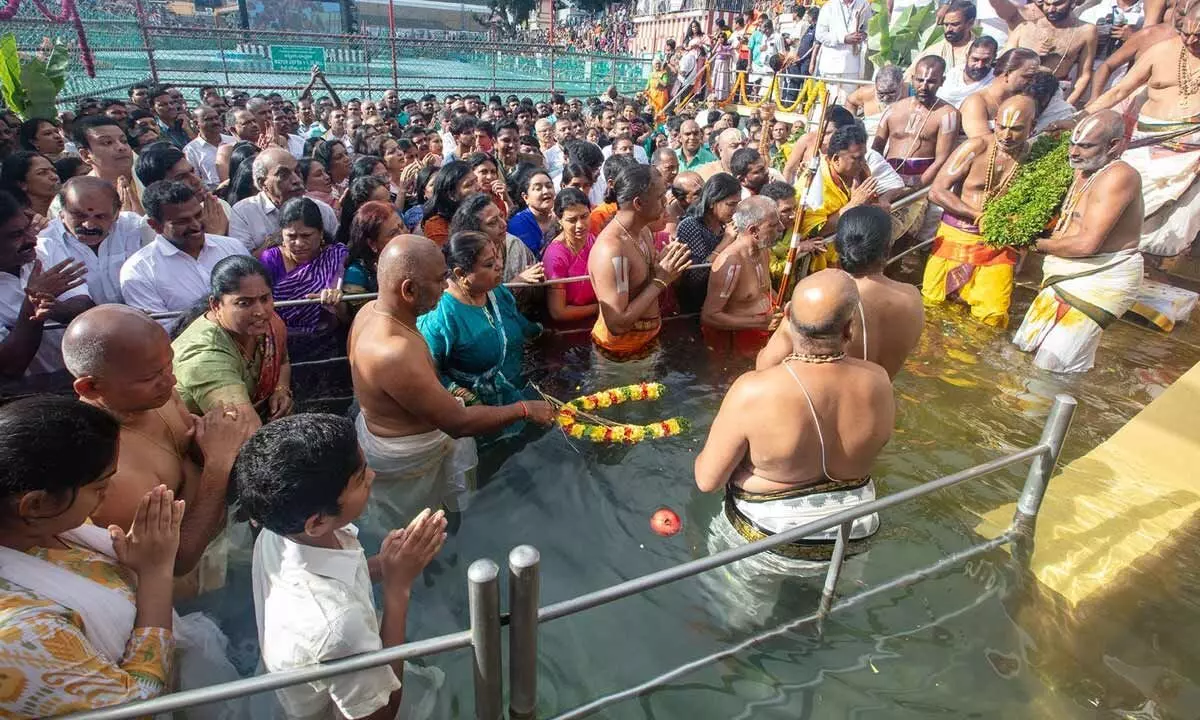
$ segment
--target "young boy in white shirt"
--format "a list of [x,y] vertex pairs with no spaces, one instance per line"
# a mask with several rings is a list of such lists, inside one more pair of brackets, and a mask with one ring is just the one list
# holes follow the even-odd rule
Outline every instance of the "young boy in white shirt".
[[[253,561],[253,589],[262,660],[268,672],[282,671],[402,644],[412,585],[444,544],[446,523],[443,513],[425,509],[404,529],[394,530],[384,539],[379,555],[367,560],[352,523],[364,510],[375,475],[361,453],[352,421],[332,414],[296,414],[261,427],[241,449],[231,475],[231,484],[248,516],[263,528],[255,543]],[[276,691],[288,719],[343,718],[395,719],[400,705],[402,662]],[[372,596],[373,582],[382,582],[384,602],[382,628],[378,620]]]

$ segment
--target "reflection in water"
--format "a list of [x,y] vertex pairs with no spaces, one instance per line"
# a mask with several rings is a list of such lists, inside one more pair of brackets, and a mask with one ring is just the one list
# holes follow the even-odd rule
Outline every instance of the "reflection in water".
[[[1092,718],[1098,716],[1195,717],[1197,662],[1198,542],[1147,569],[1148,577],[1171,578],[1169,597],[1146,601],[1149,584],[1075,617],[1049,599],[1033,597],[1004,552],[991,553],[962,569],[877,598],[827,620],[821,637],[804,630],[776,639],[599,715],[610,718],[812,718],[869,717]],[[582,335],[547,339],[529,352],[533,380],[555,397],[566,398],[628,382],[655,380],[669,389],[659,402],[629,404],[606,411],[612,419],[638,421],[677,415],[693,421],[692,431],[683,437],[614,448],[567,440],[560,432],[534,433],[480,453],[480,490],[422,587],[415,588],[408,637],[419,639],[467,627],[464,573],[470,561],[487,556],[504,566],[509,548],[529,542],[542,552],[542,603],[554,602],[707,554],[707,527],[720,508],[720,497],[695,491],[691,466],[725,390],[749,364],[706,354],[693,321],[668,322],[658,356],[631,368],[596,359]],[[1063,460],[1075,459],[1105,439],[1197,360],[1200,331],[1185,323],[1170,337],[1121,323],[1105,331],[1095,371],[1071,378],[1037,370],[1008,341],[1009,333],[975,325],[952,308],[930,311],[922,344],[897,379],[897,431],[873,473],[882,497],[1035,442],[1054,394],[1068,392],[1080,401]],[[715,572],[545,625],[540,633],[539,716],[546,716],[641,681],[765,629],[740,627],[728,619],[744,602],[729,572]],[[884,513],[867,557],[852,559],[838,590],[844,595],[873,586],[979,542],[974,530],[978,516],[1015,499],[1025,473],[1022,467],[990,476]],[[242,652],[242,668],[253,667],[255,635],[246,564],[231,568],[228,591],[205,599]],[[766,627],[813,612],[820,593],[821,578],[799,579],[783,588]],[[473,704],[469,652],[435,658],[446,671],[459,715],[467,716]],[[649,516],[663,504],[681,513],[684,531],[666,539],[650,532]],[[1063,633],[1099,616],[1109,617],[1107,631],[1061,643]],[[1020,292],[1012,312],[1019,319],[1030,295]],[[369,552],[381,539],[362,537]]]

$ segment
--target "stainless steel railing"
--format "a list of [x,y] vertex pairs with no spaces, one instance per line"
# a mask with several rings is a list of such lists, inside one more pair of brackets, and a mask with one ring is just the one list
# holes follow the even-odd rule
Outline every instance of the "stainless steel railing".
[[[598,699],[558,715],[562,719],[584,717],[621,700],[632,697],[769,638],[823,618],[874,597],[931,576],[965,560],[1014,541],[1035,520],[1076,408],[1076,399],[1060,393],[1055,399],[1037,444],[984,463],[760,540],[607,587],[575,598],[539,608],[539,554],[531,546],[518,546],[509,555],[510,608],[509,621],[509,653],[510,715],[515,718],[531,718],[536,710],[537,667],[536,663],[538,624],[565,617],[723,566],[837,526],[839,534],[825,578],[822,597],[814,613],[677,668],[631,688]],[[930,566],[909,573],[835,603],[836,590],[852,521],[879,512],[1024,461],[1033,459],[1009,530],[997,538],[947,556]],[[476,560],[467,570],[471,629],[311,667],[259,676],[121,706],[71,715],[72,720],[120,720],[147,716],[269,691],[405,660],[415,659],[469,647],[474,650],[475,716],[478,720],[496,720],[502,716],[503,690],[500,629],[505,622],[499,611],[498,566],[491,559]]]

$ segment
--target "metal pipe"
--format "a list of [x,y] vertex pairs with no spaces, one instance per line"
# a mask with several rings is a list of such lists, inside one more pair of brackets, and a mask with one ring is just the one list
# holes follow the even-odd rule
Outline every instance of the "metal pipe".
[[778,77],[805,79],[812,79],[830,84],[874,85],[874,80],[859,79],[861,80],[838,78],[830,78],[816,75],[796,74],[779,73]]
[[1049,448],[1048,452],[1034,461],[1030,468],[1017,505],[1017,521],[1023,517],[1031,519],[1037,516],[1047,488],[1050,477],[1058,460],[1078,402],[1071,396],[1059,393],[1055,398],[1043,429],[1039,443]]
[[304,668],[270,673],[197,689],[170,694],[155,699],[74,714],[65,717],[71,720],[122,720],[154,716],[188,707],[217,702],[325,679],[339,675],[368,669],[404,660],[410,660],[469,647],[471,643],[471,634],[467,630],[456,633],[379,650]]
[[540,552],[531,545],[519,545],[511,551],[509,557],[509,607],[510,611],[509,650],[509,720],[531,720],[535,717],[537,694],[537,663],[538,625],[537,620],[540,590]]
[[764,539],[623,582],[615,585],[542,608],[539,613],[539,622],[544,623],[705,572],[829,529],[869,514],[885,510],[910,500],[1007,467],[1027,459],[1038,457],[1050,451],[1049,445],[1039,444],[865,504],[829,515],[822,519],[793,528]]
[[822,594],[818,608],[818,617],[823,618],[828,614],[836,591],[836,587],[843,564],[853,522],[844,522],[838,526],[838,531],[833,552],[825,578]]
[[502,715],[502,666],[500,637],[499,566],[491,559],[478,559],[468,567],[468,599],[470,619],[470,637],[474,652],[473,673],[474,678],[475,716],[476,720],[499,720]]
[[398,84],[398,77],[396,47],[396,35],[394,9],[394,0],[389,0],[388,11],[389,33],[389,40],[391,55],[392,77],[392,85],[394,89]]
[[153,47],[146,20],[145,11],[142,0],[135,0],[135,7],[138,24],[142,37],[147,58],[148,66],[153,82],[158,83],[159,79],[153,51]]

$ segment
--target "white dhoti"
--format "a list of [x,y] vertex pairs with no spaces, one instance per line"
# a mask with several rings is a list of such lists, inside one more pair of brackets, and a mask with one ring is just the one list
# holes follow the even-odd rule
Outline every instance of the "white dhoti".
[[376,478],[364,522],[374,531],[386,532],[404,527],[424,508],[436,509],[444,504],[451,510],[465,509],[474,480],[477,456],[474,438],[454,439],[438,429],[414,436],[392,438],[375,436],[367,427],[364,415],[360,413],[355,422],[359,444],[370,468],[376,472]]
[[[1165,144],[1127,150],[1121,157],[1141,174],[1145,213],[1140,249],[1149,254],[1161,256],[1174,256],[1186,251],[1200,231],[1200,183],[1196,180],[1200,169],[1200,131],[1171,141]],[[1182,129],[1200,121],[1200,116],[1175,120],[1160,120],[1141,114],[1138,118],[1133,139]]]
[[1062,373],[1085,372],[1092,368],[1103,328],[1120,317],[1134,304],[1143,276],[1143,258],[1137,248],[1085,258],[1065,258],[1050,256],[1045,257],[1043,288],[1030,307],[1013,341],[1022,351],[1035,352],[1034,363],[1039,368]]

